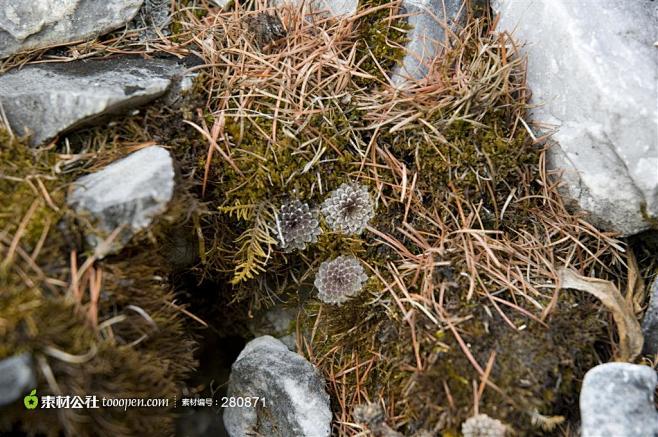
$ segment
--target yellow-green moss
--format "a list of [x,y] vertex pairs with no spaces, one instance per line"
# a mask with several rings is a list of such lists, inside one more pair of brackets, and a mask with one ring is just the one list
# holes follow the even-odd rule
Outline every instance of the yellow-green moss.
[[[332,389],[332,400],[347,395],[348,405],[355,406],[365,397],[376,402],[382,393],[386,400],[405,399],[404,409],[396,412],[403,418],[404,427],[397,429],[406,435],[444,423],[443,435],[457,435],[461,422],[473,414],[473,381],[480,381],[478,374],[448,329],[435,332],[433,323],[421,316],[415,318],[417,341],[424,368],[416,371],[415,351],[406,320],[392,318],[385,308],[394,304],[376,281],[368,289],[344,306],[308,304],[302,318],[307,334],[314,331],[313,356],[322,358],[320,365],[337,369],[370,362],[368,377],[352,370],[338,380],[338,386]],[[522,317],[513,318],[517,326],[527,325],[524,331],[514,331],[494,312],[490,318],[477,303],[460,302],[464,289],[455,289],[446,307],[458,308],[459,314],[470,319],[459,324],[460,335],[482,368],[494,352],[495,360],[489,379],[502,391],[487,387],[479,404],[479,410],[509,423],[519,435],[552,435],[531,422],[533,412],[550,416],[562,415],[573,420],[581,377],[587,369],[597,363],[596,341],[605,333],[606,325],[597,314],[600,306],[591,299],[566,295],[560,298],[553,317],[547,321],[547,328]],[[358,385],[361,398],[352,398]],[[578,328],[573,327],[573,320],[579,320]]]
[[[74,220],[63,220],[69,215],[64,200],[69,183],[81,175],[79,170],[59,174],[55,171],[58,155],[52,150],[34,150],[6,135],[0,136],[0,251],[2,262],[0,283],[0,360],[26,351],[35,357],[39,395],[56,394],[121,398],[169,398],[171,407],[162,409],[88,409],[80,411],[28,411],[19,403],[6,407],[0,420],[0,432],[18,428],[30,434],[58,435],[64,432],[80,436],[105,435],[129,435],[138,432],[149,432],[160,435],[173,433],[173,400],[179,393],[185,377],[193,366],[191,336],[185,330],[180,309],[173,305],[174,298],[166,281],[167,265],[157,246],[158,237],[151,238],[146,234],[139,236],[116,258],[109,258],[93,264],[95,270],[102,273],[101,294],[96,313],[100,323],[116,316],[127,317],[100,331],[90,315],[90,291],[84,276],[79,284],[83,295],[77,300],[69,286],[71,279],[70,263],[72,250],[77,252],[77,266],[82,266],[86,260]],[[181,219],[186,211],[179,208],[164,216]],[[59,357],[53,350],[77,357],[88,357],[80,360]],[[59,389],[58,394],[49,380],[48,368]],[[157,234],[161,226],[156,224],[152,231]],[[13,256],[7,256],[12,246]]]
[[640,203],[640,209],[642,216],[644,219],[646,221],[650,224],[652,229],[657,230],[658,230],[658,217],[652,215],[648,213],[646,201],[645,203],[644,201]]
[[[230,118],[225,120],[225,137],[230,147],[230,161],[216,153],[208,177],[208,197],[214,206],[224,213],[235,218],[228,235],[233,235],[231,242],[215,252],[214,257],[223,257],[234,265],[235,273],[232,280],[236,284],[253,277],[265,268],[265,255],[270,253],[271,259],[267,260],[267,268],[277,272],[279,266],[288,265],[289,259],[276,252],[272,253],[276,242],[274,213],[287,198],[297,198],[317,208],[327,193],[350,180],[351,174],[358,170],[358,164],[349,144],[349,122],[343,112],[336,110],[328,110],[319,115],[299,122],[302,126],[277,126],[276,141],[271,140],[272,122],[269,118],[260,117],[238,120]],[[206,160],[199,160],[197,166],[200,173],[205,172]],[[269,102],[265,98],[258,109],[265,111],[272,110],[266,106]],[[218,260],[210,260],[209,267],[226,264]],[[324,150],[319,159],[314,158],[319,150]],[[214,122],[211,116],[208,122]]]
[[[499,228],[499,212],[495,209],[504,204],[507,197],[514,188],[518,192],[529,189],[536,182],[525,180],[526,170],[538,167],[539,152],[529,141],[524,130],[517,129],[512,135],[506,114],[491,113],[480,122],[485,126],[479,126],[463,121],[456,121],[444,127],[444,122],[438,122],[435,126],[443,135],[446,142],[428,142],[427,138],[432,138],[430,130],[423,126],[392,134],[382,135],[378,143],[393,151],[399,160],[406,164],[411,173],[419,173],[417,186],[424,194],[424,200],[427,204],[445,205],[449,203],[448,199],[456,195],[474,204],[483,201],[484,210],[482,214],[486,228]],[[523,203],[514,203],[514,213],[507,214],[508,225],[521,225],[528,213],[522,211]]]
[[[18,348],[18,336],[0,350],[6,355],[52,343],[80,355],[98,343],[98,357],[81,367],[56,367],[57,376],[74,389],[113,391],[132,383],[136,393],[171,396],[179,379],[191,365],[188,340],[178,312],[166,303],[172,300],[167,284],[155,278],[170,273],[160,251],[179,245],[168,235],[172,230],[186,233],[180,244],[200,254],[190,283],[202,281],[203,296],[193,296],[198,302],[206,299],[222,306],[221,332],[239,333],[246,319],[258,309],[281,301],[301,308],[299,329],[312,353],[308,356],[331,380],[332,406],[335,412],[345,412],[338,399],[343,396],[348,406],[383,398],[400,431],[411,434],[420,429],[435,429],[441,422],[444,435],[457,435],[460,422],[473,413],[473,382],[480,379],[450,330],[416,312],[413,322],[404,318],[393,295],[373,272],[361,293],[342,306],[320,304],[313,286],[314,272],[322,261],[343,254],[354,254],[392,283],[387,270],[391,262],[399,266],[399,255],[369,231],[359,236],[338,235],[324,227],[318,242],[299,252],[283,253],[277,246],[271,216],[285,198],[295,197],[317,207],[328,193],[347,180],[357,179],[375,191],[370,165],[377,166],[382,198],[370,226],[401,241],[412,254],[422,256],[424,250],[400,231],[407,204],[396,200],[390,184],[401,182],[378,156],[362,169],[359,154],[369,145],[386,151],[406,166],[409,176],[417,174],[416,190],[428,212],[437,212],[447,225],[445,231],[412,210],[406,220],[418,232],[434,232],[438,241],[461,226],[454,222],[462,203],[479,207],[477,229],[505,232],[534,227],[533,212],[542,205],[529,200],[511,202],[503,218],[500,209],[514,189],[518,199],[537,192],[539,153],[515,122],[522,102],[484,102],[505,109],[478,107],[475,122],[465,121],[455,114],[432,110],[430,104],[412,102],[412,111],[427,110],[421,116],[430,126],[412,122],[405,130],[376,129],[365,121],[359,88],[372,88],[385,79],[369,55],[369,48],[387,72],[402,58],[406,26],[401,18],[388,23],[389,7],[361,17],[356,24],[357,57],[362,68],[378,80],[358,79],[344,91],[350,102],[320,96],[326,104],[318,115],[296,118],[280,116],[274,134],[272,120],[277,102],[265,93],[245,91],[253,99],[248,107],[213,108],[212,102],[197,119],[194,104],[175,111],[154,107],[139,116],[122,118],[117,126],[98,128],[72,137],[71,146],[114,156],[121,141],[157,141],[170,146],[180,165],[182,179],[202,198],[197,205],[192,195],[174,206],[173,221],[157,224],[150,235],[142,235],[119,256],[104,260],[105,292],[101,310],[105,315],[130,313],[129,304],[143,308],[160,328],[155,335],[147,319],[134,318],[113,328],[125,342],[150,335],[135,348],[124,348],[91,334],[76,309],[58,299],[44,300],[39,287],[27,288],[17,274],[4,277],[6,287],[17,291],[0,311],[29,307],[36,299],[43,307],[43,321],[56,309],[66,319],[52,335],[38,321],[26,331],[41,333]],[[482,367],[495,350],[496,356],[490,379],[503,393],[487,387],[478,409],[513,425],[522,436],[539,432],[529,419],[533,409],[545,415],[571,414],[582,371],[595,361],[595,343],[604,331],[596,304],[586,298],[561,295],[546,328],[504,307],[515,326],[527,325],[520,333],[508,327],[479,291],[468,301],[467,259],[464,248],[453,242],[437,259],[451,264],[434,269],[437,288],[448,283],[442,305]],[[180,120],[183,114],[199,125],[221,123],[218,145],[231,159],[214,150],[212,162],[206,162],[208,140]],[[270,234],[254,238],[266,255],[257,257],[253,274],[234,280],[257,250],[243,243],[260,227]],[[123,418],[131,426],[160,431],[152,416]],[[47,245],[59,255],[59,268],[66,268],[69,252],[62,247]],[[439,66],[448,78],[463,59],[451,59]],[[40,235],[39,218],[26,233],[26,243]],[[192,93],[203,93],[212,78],[202,75]],[[5,224],[15,231],[22,216],[9,210],[11,217]],[[388,3],[374,0],[361,2],[359,10]],[[410,293],[420,294],[416,280],[404,284]],[[150,392],[136,377],[158,386]],[[320,148],[325,148],[321,158],[307,168]],[[465,58],[477,56],[477,49],[465,50]],[[499,298],[514,299],[503,290],[496,290]],[[205,106],[207,95],[197,96],[199,106]],[[181,23],[174,25],[174,35],[184,31]],[[492,285],[483,272],[483,290]],[[10,314],[17,335],[18,315]],[[109,427],[102,430],[122,432],[126,429]],[[438,130],[446,141],[439,141],[434,132]],[[425,367],[417,370],[417,355]],[[170,426],[167,414],[162,426]],[[24,213],[31,203],[18,208]],[[127,364],[113,362],[115,356]],[[122,376],[113,380],[109,372]],[[20,314],[21,320],[35,317]]]
[[[386,7],[376,10],[372,10],[391,3],[387,0],[360,0],[358,9],[360,13],[370,10],[371,12],[365,14],[356,22],[356,29],[358,33],[357,52],[357,63],[360,69],[373,76],[383,83],[386,79],[383,72],[389,74],[398,62],[402,60],[405,54],[406,35],[410,27],[405,18],[391,18],[399,15],[400,11],[390,7]],[[360,85],[369,87],[373,85],[373,81],[359,78],[356,82]]]
[[[21,241],[31,250],[37,243],[45,231],[46,226],[54,226],[62,215],[55,205],[60,202],[65,194],[52,171],[54,163],[53,156],[43,152],[31,150],[16,139],[10,137],[4,130],[0,142],[0,161],[2,165],[0,169],[0,230],[13,237],[25,219],[24,230],[21,235]],[[26,215],[32,210],[29,216]]]

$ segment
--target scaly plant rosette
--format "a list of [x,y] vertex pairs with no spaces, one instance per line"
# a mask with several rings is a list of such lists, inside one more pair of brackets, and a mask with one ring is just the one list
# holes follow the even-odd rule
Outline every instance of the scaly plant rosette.
[[350,234],[359,234],[364,230],[368,223],[374,216],[374,211],[370,197],[367,188],[359,184],[353,183],[345,183],[332,192],[322,205],[322,212],[328,224],[332,230]]
[[469,418],[462,424],[462,432],[465,437],[504,437],[507,433],[507,428],[501,421],[492,418],[485,414],[479,414]]
[[342,304],[360,292],[363,287],[363,284],[368,278],[358,259],[353,256],[340,256],[330,261],[325,261],[321,264],[315,279],[314,284],[318,290],[318,298],[322,301],[329,304]]
[[316,212],[312,211],[307,204],[296,199],[285,202],[280,209],[277,219],[277,227],[280,246],[286,251],[291,251],[295,249],[301,250],[305,249],[307,244],[316,242],[318,236],[321,232]]

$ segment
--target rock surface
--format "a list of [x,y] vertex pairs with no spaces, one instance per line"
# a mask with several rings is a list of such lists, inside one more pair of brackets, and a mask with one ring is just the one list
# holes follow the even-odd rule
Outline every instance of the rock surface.
[[648,354],[658,354],[658,278],[655,278],[649,289],[650,299],[648,308],[646,309],[642,323],[642,328],[644,339],[643,353]]
[[580,406],[582,425],[581,433],[582,437],[596,437],[611,436],[620,437],[653,436],[658,435],[658,416],[654,404],[654,392],[657,380],[656,373],[651,367],[626,363],[607,363],[595,367],[587,372],[584,379],[580,396]]
[[[286,4],[298,7],[303,3],[310,6],[310,12],[325,12],[334,17],[349,16],[353,15],[356,13],[358,5],[358,0],[272,0],[271,3],[275,6],[280,6]],[[215,0],[216,3],[221,3],[225,0]]]
[[140,58],[114,58],[109,60],[91,61],[78,61],[66,63],[30,65],[20,70],[14,70],[0,77],[0,99],[11,128],[20,136],[31,133],[30,144],[41,145],[59,134],[88,123],[103,115],[119,112],[151,101],[165,93],[171,85],[175,76],[183,72],[177,61],[162,59],[145,60]]
[[51,46],[66,44],[75,41],[86,40],[121,27],[133,18],[144,0],[19,0],[0,0],[0,58],[7,57],[18,52]]
[[0,407],[14,402],[20,399],[31,390],[36,388],[37,381],[32,362],[31,354],[26,353],[21,354],[0,360]]
[[552,138],[560,145],[550,148],[548,159],[551,168],[563,171],[564,193],[575,205],[590,213],[590,220],[598,226],[630,235],[650,227],[641,211],[643,203],[648,214],[658,218],[658,64],[658,49],[654,46],[658,24],[658,3],[647,0],[624,2],[613,0],[582,1],[564,0],[495,0],[492,5],[500,18],[498,29],[512,32],[521,43],[526,43],[523,53],[528,56],[528,84],[532,92],[533,104],[543,105],[532,111],[532,119],[545,125],[545,130],[557,129]]
[[324,437],[330,435],[331,413],[329,403],[329,397],[324,388],[324,382],[314,367],[300,355],[289,351],[284,344],[270,336],[264,336],[255,339],[248,343],[233,365],[229,381],[228,397],[259,397],[265,399],[266,407],[252,408],[225,408],[223,418],[226,429],[231,437],[243,437],[249,435],[262,435],[270,437]]
[[218,6],[222,8],[226,6],[232,0],[211,0],[211,2]]
[[129,25],[130,30],[136,28],[141,29],[140,36],[142,40],[157,39],[160,34],[167,36],[171,34],[170,28],[171,18],[171,0],[143,0],[143,5],[135,18]]
[[[95,250],[96,256],[100,258],[110,253],[116,253],[138,232],[148,227],[156,216],[164,212],[174,193],[174,172],[173,161],[168,151],[159,146],[151,146],[133,153],[109,165],[98,172],[82,177],[75,182],[73,190],[66,201],[72,208],[92,225],[87,234],[87,241]],[[118,227],[122,228],[110,245],[102,244]]]
[[408,21],[412,27],[407,36],[409,40],[406,47],[407,53],[402,61],[401,65],[396,68],[391,78],[394,85],[403,86],[412,81],[423,79],[427,76],[432,61],[446,44],[446,29],[455,27],[466,17],[466,6],[464,0],[403,0],[402,5],[405,13],[409,14]]

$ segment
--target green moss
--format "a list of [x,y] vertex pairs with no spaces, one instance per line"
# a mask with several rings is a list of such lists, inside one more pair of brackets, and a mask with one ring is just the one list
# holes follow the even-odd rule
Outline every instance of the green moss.
[[[397,430],[408,436],[422,429],[431,429],[439,422],[444,424],[442,432],[457,435],[461,422],[473,414],[473,381],[479,382],[479,375],[447,328],[427,336],[433,323],[419,316],[415,320],[420,357],[425,367],[416,371],[415,351],[406,321],[390,317],[386,310],[388,296],[377,291],[381,285],[374,282],[370,288],[344,306],[307,304],[303,322],[307,327],[306,332],[314,332],[313,356],[322,358],[320,366],[347,370],[339,380],[331,399],[342,397],[351,405],[358,404],[354,388],[359,387],[359,397],[366,397],[372,401],[385,394],[387,399],[405,399],[403,410],[396,413],[404,418],[404,426]],[[513,331],[494,311],[491,318],[478,304],[447,302],[446,307],[458,307],[465,320],[459,324],[460,335],[479,364],[484,367],[493,352],[495,357],[490,379],[499,389],[487,387],[479,404],[479,410],[508,423],[521,435],[549,435],[531,422],[533,412],[551,416],[563,415],[572,420],[577,407],[577,395],[582,374],[597,362],[596,340],[604,334],[606,327],[597,314],[598,304],[580,296],[565,296],[560,299],[547,328],[527,319],[513,320],[518,326],[527,325],[524,331]],[[351,366],[367,363],[368,373],[347,371]],[[452,299],[457,299],[462,290],[456,289]],[[574,329],[573,320],[580,320],[578,329]]]
[[[193,368],[192,350],[193,346],[166,280],[166,264],[157,246],[147,234],[141,235],[116,258],[109,258],[91,265],[97,275],[101,275],[101,297],[96,307],[90,303],[89,269],[78,284],[82,294],[77,298],[71,286],[71,253],[76,250],[78,268],[85,263],[84,248],[78,242],[75,220],[62,220],[69,216],[64,200],[71,181],[80,176],[80,171],[58,174],[55,170],[59,157],[51,150],[34,151],[21,142],[0,133],[0,256],[2,263],[0,276],[0,359],[27,351],[37,360],[38,390],[39,395],[57,394],[53,380],[62,394],[118,398],[123,397],[170,398],[170,407],[162,409],[134,409],[66,411],[44,411],[35,421],[34,414],[17,403],[3,410],[0,426],[1,433],[17,427],[31,434],[58,435],[64,432],[77,435],[131,435],[137,430],[161,435],[173,432],[173,398],[179,394],[184,377]],[[164,217],[179,220],[186,211],[179,206],[188,202],[173,203],[174,210]],[[100,329],[102,322],[119,316],[111,326]],[[152,232],[157,234],[164,224],[155,224]]]
[[[387,0],[360,0],[359,5],[359,14],[370,10],[355,23],[358,34],[357,53],[358,64],[360,69],[373,76],[380,82],[386,82],[383,72],[390,73],[397,63],[402,60],[405,54],[406,34],[410,27],[405,18],[393,18],[400,12],[391,7],[377,8],[391,3]],[[361,86],[370,87],[374,84],[372,80],[359,78],[356,82]]]
[[[230,162],[216,153],[209,177],[209,196],[218,209],[236,218],[238,222],[232,226],[233,240],[217,252],[218,257],[231,252],[235,253],[232,262],[236,270],[232,280],[236,284],[253,277],[263,270],[266,255],[272,258],[267,260],[269,268],[277,270],[277,265],[288,264],[280,254],[271,252],[276,242],[274,214],[285,200],[292,197],[300,199],[314,207],[319,205],[327,193],[350,179],[350,174],[358,169],[358,164],[349,146],[349,122],[345,111],[329,110],[302,122],[301,126],[284,126],[280,123],[277,128],[276,142],[271,140],[272,124],[270,118],[260,117],[239,120],[229,119],[225,121],[226,140],[231,144]],[[272,110],[265,106],[270,102],[266,100],[261,103],[260,111]],[[206,166],[205,160],[197,163],[200,172]],[[223,263],[211,261],[211,266]]]
[[[520,333],[508,326],[484,297],[487,290],[532,312],[537,308],[508,293],[483,269],[474,295],[468,300],[470,273],[466,248],[450,236],[467,225],[476,230],[496,230],[506,238],[523,229],[533,230],[541,203],[529,200],[541,190],[538,181],[539,154],[516,121],[523,102],[468,98],[467,115],[433,109],[435,94],[391,103],[373,88],[385,79],[369,55],[370,49],[387,72],[402,58],[406,26],[400,18],[389,22],[389,7],[360,17],[354,36],[361,68],[378,79],[358,79],[342,90],[341,98],[304,92],[304,103],[319,101],[322,105],[304,108],[268,96],[279,95],[278,84],[246,80],[225,91],[221,104],[216,102],[217,77],[202,75],[191,93],[198,101],[175,112],[158,106],[137,117],[124,117],[117,125],[85,132],[71,142],[74,148],[102,152],[105,157],[120,153],[120,143],[155,140],[169,146],[181,166],[181,179],[202,198],[199,207],[193,196],[181,198],[170,221],[157,224],[151,234],[140,235],[120,256],[104,260],[104,314],[132,314],[131,304],[144,309],[160,328],[156,335],[147,319],[136,317],[112,330],[127,342],[146,334],[149,339],[128,350],[80,330],[86,319],[59,300],[44,300],[39,286],[30,288],[15,273],[4,278],[8,287],[18,290],[6,308],[29,308],[35,300],[44,306],[44,321],[56,308],[71,321],[50,334],[37,321],[34,343],[22,342],[27,350],[53,344],[81,354],[97,343],[100,355],[88,365],[56,369],[67,385],[86,389],[97,385],[109,392],[134,382],[136,394],[147,390],[136,378],[158,377],[161,383],[153,392],[168,397],[190,364],[189,343],[177,311],[165,303],[173,299],[164,280],[170,265],[186,271],[198,307],[209,301],[220,308],[215,326],[225,333],[244,335],[247,318],[280,301],[301,309],[299,329],[309,346],[309,358],[328,376],[334,412],[349,414],[349,407],[365,401],[383,401],[400,431],[410,435],[420,429],[439,429],[447,435],[458,435],[460,422],[473,412],[473,382],[480,378],[445,322],[429,320],[395,285],[392,292],[371,269],[393,284],[388,268],[402,265],[400,255],[370,231],[358,236],[339,235],[324,228],[318,242],[304,250],[285,254],[277,247],[274,214],[287,197],[296,197],[316,208],[329,192],[348,180],[359,180],[380,196],[375,218],[369,223],[379,231],[399,240],[418,259],[448,263],[433,270],[434,288],[420,290],[418,278],[403,272],[405,290],[429,307],[437,299],[481,366],[496,352],[491,379],[502,391],[486,388],[479,410],[511,423],[522,436],[537,433],[529,414],[572,414],[580,376],[596,357],[594,347],[606,327],[599,321],[598,306],[586,298],[561,295],[546,328],[505,307],[506,314],[516,326],[527,325]],[[343,306],[321,304],[315,297],[314,274],[321,262],[342,254],[354,254],[367,265],[370,278],[362,292]],[[406,167],[408,181],[417,176],[414,194],[424,204],[421,213],[408,208],[391,185],[401,185],[400,177],[381,156],[384,150]],[[406,127],[390,132],[390,125],[373,128],[364,108],[381,103],[394,114],[419,114],[425,124],[412,120]],[[454,98],[460,91],[449,87],[450,79],[479,53],[475,44],[437,66],[439,77],[446,78],[446,95],[436,94],[437,100]],[[208,141],[181,121],[181,113],[199,125],[221,126],[218,142],[227,159],[214,149],[212,161],[207,163]],[[198,253],[180,263],[160,257],[179,245]],[[408,237],[408,225],[430,240],[432,260],[422,245]],[[62,246],[50,246],[65,269],[69,254]],[[127,420],[154,431],[157,423],[136,416]],[[19,350],[17,336],[1,350],[8,355]],[[361,11],[388,3],[377,0],[360,2]],[[15,230],[22,216],[12,213],[5,225]],[[26,231],[26,242],[35,240],[40,227]],[[516,201],[509,203],[503,217],[501,209],[514,189]],[[461,214],[480,219],[466,225],[459,221]],[[181,242],[171,239],[172,229],[185,234]],[[129,365],[112,361],[113,352]],[[271,123],[279,104],[276,129]],[[118,380],[106,375],[110,371],[122,376]],[[18,316],[11,315],[16,332]],[[198,118],[196,107],[205,107]],[[582,322],[574,330],[573,319]]]
[[[242,121],[227,120],[225,130],[232,147],[231,159],[235,163],[235,167],[220,157],[216,157],[216,164],[213,168],[213,182],[218,188],[214,194],[216,199],[225,199],[221,206],[257,204],[264,200],[275,202],[293,194],[306,200],[317,200],[321,196],[318,172],[321,171],[322,191],[327,192],[337,187],[355,167],[355,159],[347,146],[346,121],[344,116],[337,111],[327,113],[309,120],[303,131],[291,135],[299,126],[278,127],[275,141],[271,141],[272,124],[271,120],[259,117]],[[325,150],[321,157],[322,164],[313,164],[314,156],[323,145]]]
[[[399,158],[408,165],[411,170],[419,172],[421,188],[431,194],[437,193],[438,197],[453,187],[463,194],[488,195],[487,191],[480,189],[484,181],[488,181],[495,189],[504,184],[515,187],[525,168],[538,165],[538,152],[531,145],[524,130],[517,130],[512,137],[506,115],[493,112],[487,115],[481,122],[480,126],[460,120],[445,125],[441,114],[429,115],[430,119],[435,119],[435,126],[445,138],[445,143],[435,142],[428,142],[427,138],[434,138],[428,128],[417,127],[381,138],[380,143],[391,147]],[[475,203],[480,199],[474,198]]]
[[19,141],[10,137],[4,132],[0,142],[0,162],[2,166],[0,170],[0,227],[9,235],[15,235],[22,223],[24,228],[20,239],[28,248],[33,249],[48,227],[55,225],[62,215],[55,205],[61,202],[64,193],[60,186],[55,182],[51,169],[54,164],[53,158],[46,153],[31,150]]

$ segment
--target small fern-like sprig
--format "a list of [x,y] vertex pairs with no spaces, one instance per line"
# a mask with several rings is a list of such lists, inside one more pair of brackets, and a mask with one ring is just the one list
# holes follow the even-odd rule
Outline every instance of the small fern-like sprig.
[[268,201],[255,205],[239,205],[219,208],[224,212],[239,219],[251,222],[251,226],[234,241],[239,248],[234,257],[234,275],[230,282],[234,285],[253,278],[265,271],[265,267],[272,251],[272,246],[277,244],[277,240],[273,237],[274,231],[271,226],[274,220],[274,208]]
[[229,215],[229,217],[234,217],[240,220],[251,220],[258,206],[257,204],[250,204],[242,205],[239,202],[232,206],[218,207],[219,211],[225,213]]
[[538,410],[535,409],[530,413],[531,417],[531,423],[536,426],[540,427],[544,431],[550,432],[554,431],[557,427],[565,422],[565,416],[547,416],[540,414]]

